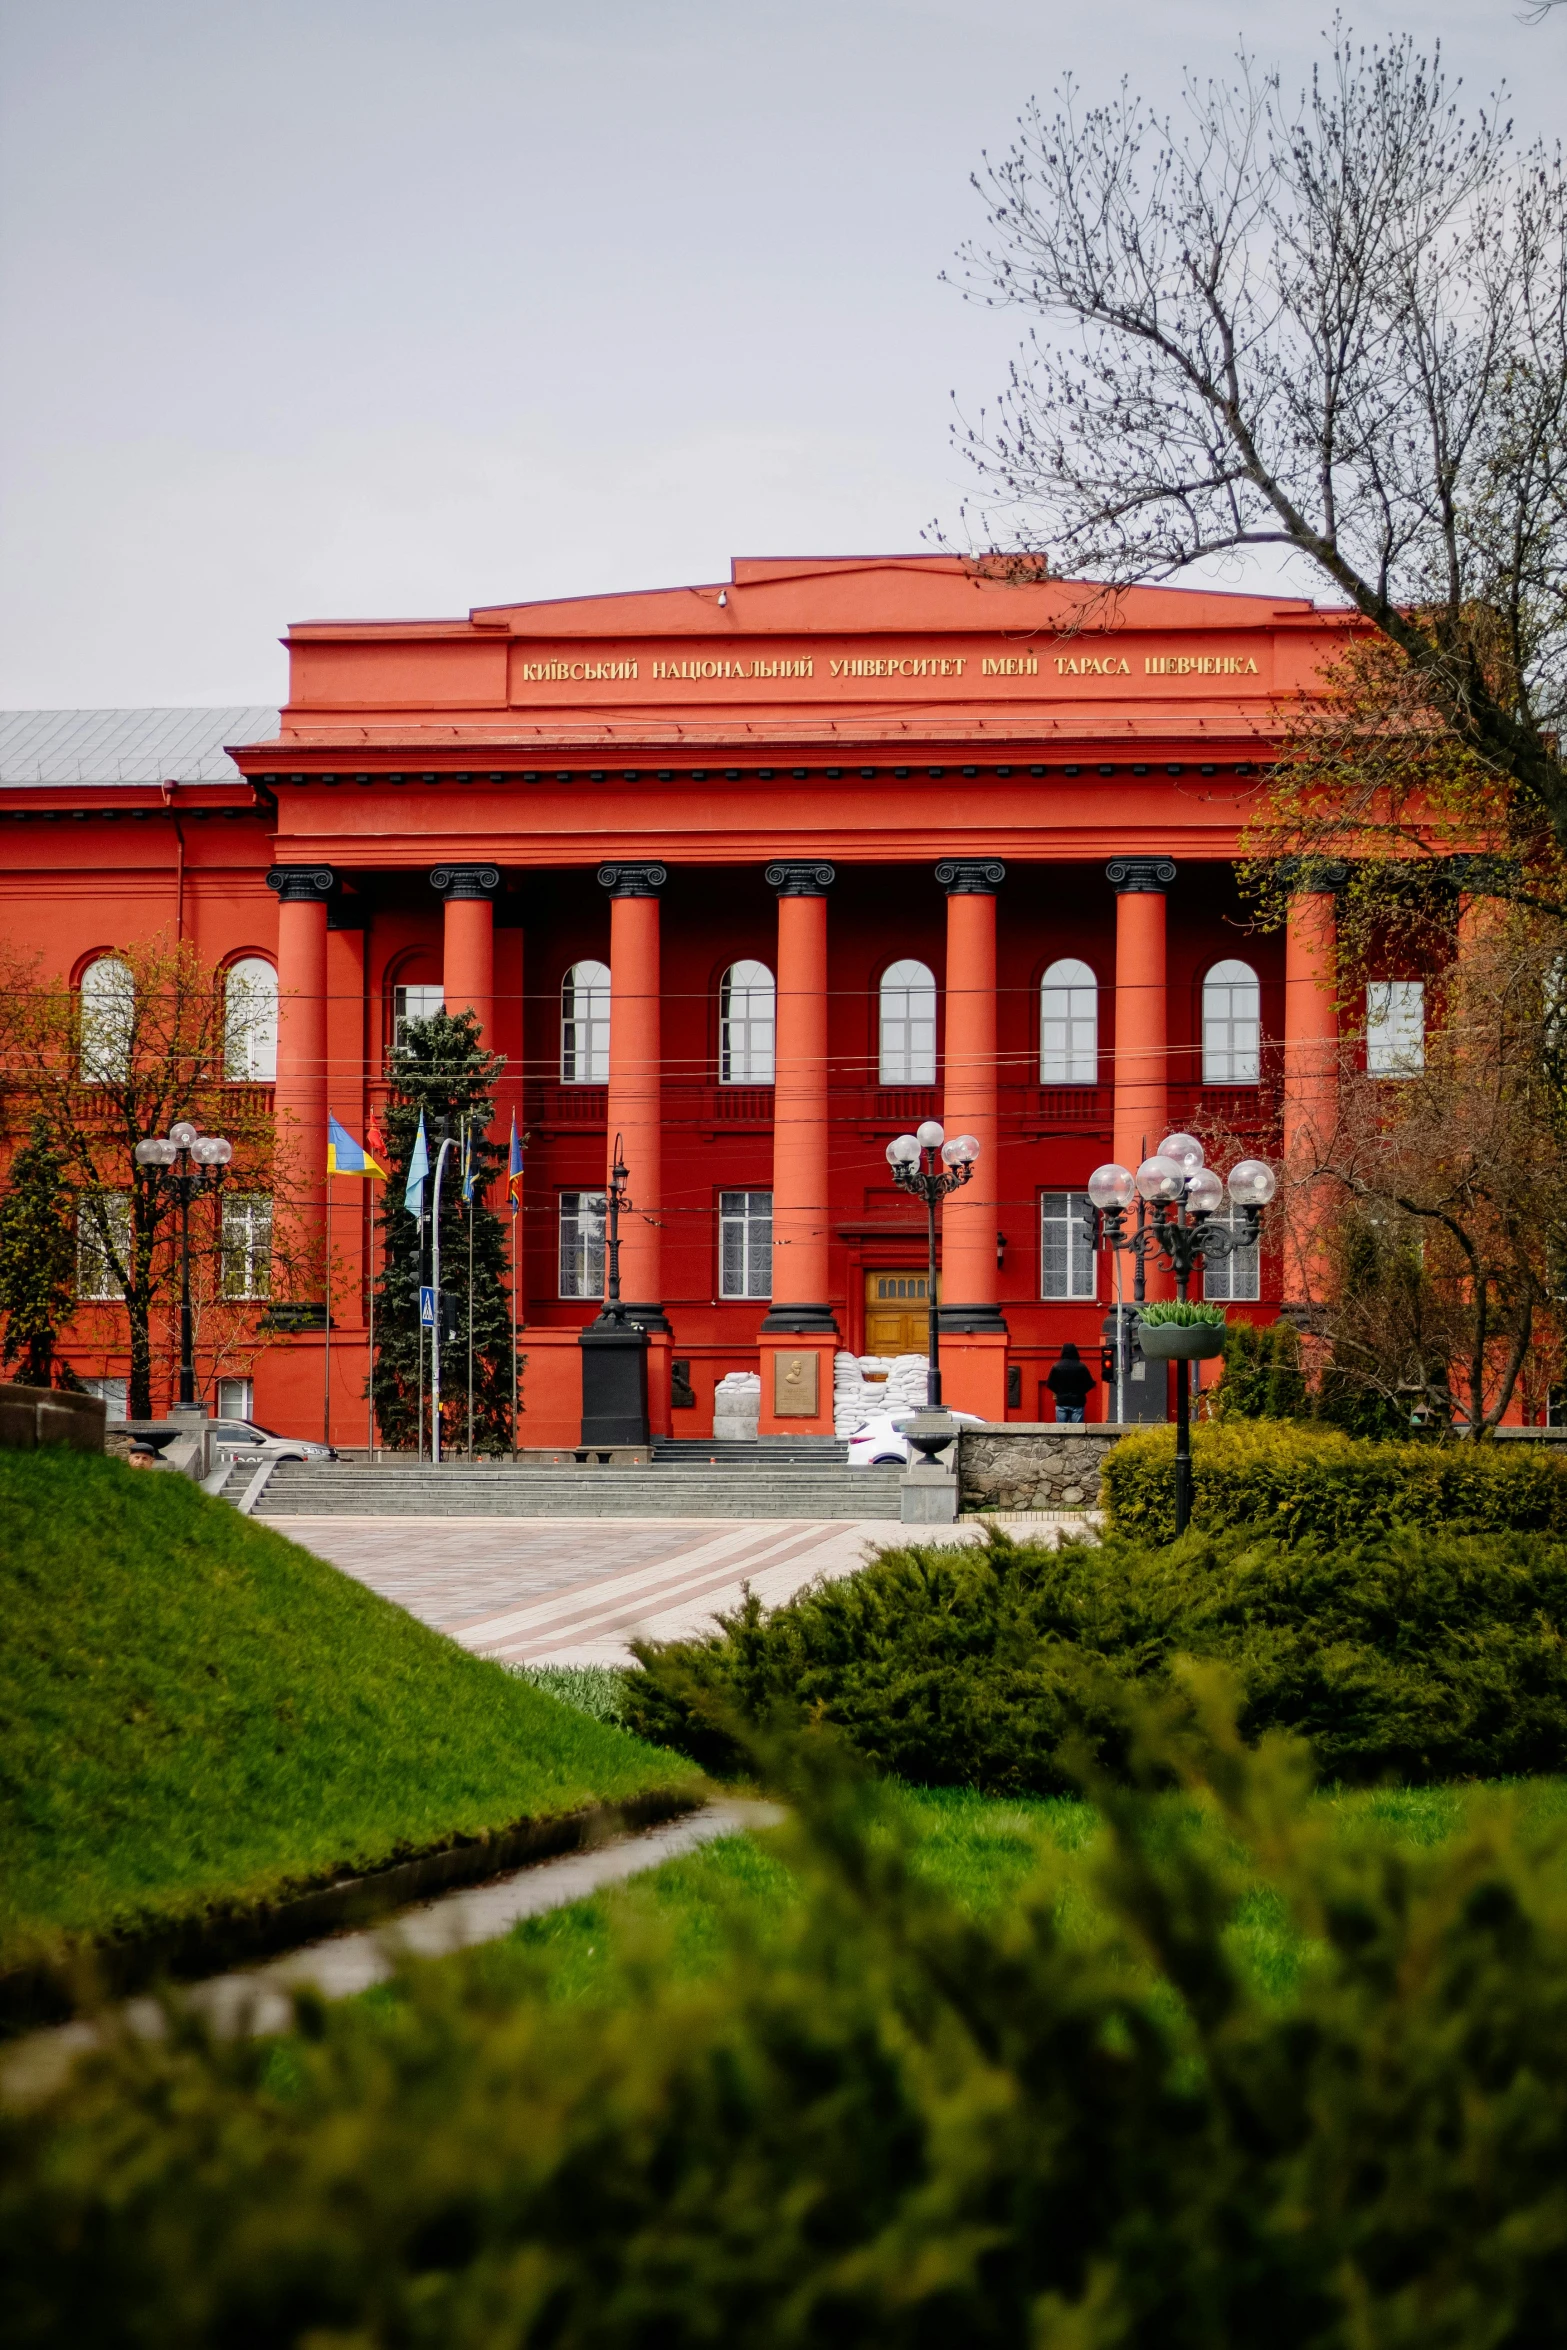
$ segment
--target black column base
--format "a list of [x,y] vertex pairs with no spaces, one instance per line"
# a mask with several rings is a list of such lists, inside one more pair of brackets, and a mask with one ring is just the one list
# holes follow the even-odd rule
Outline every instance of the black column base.
[[655,1303],[622,1302],[620,1310],[627,1321],[644,1330],[672,1335],[672,1327],[662,1306]]
[[781,1303],[771,1307],[760,1325],[760,1334],[773,1335],[839,1337],[838,1328],[832,1309],[825,1304],[803,1303]]
[[647,1369],[648,1339],[646,1329],[627,1321],[603,1317],[579,1332],[583,1386],[582,1444],[609,1447],[646,1445],[650,1442]]
[[1007,1324],[999,1308],[993,1305],[940,1304],[938,1308],[938,1331],[950,1335],[985,1334],[1007,1336]]

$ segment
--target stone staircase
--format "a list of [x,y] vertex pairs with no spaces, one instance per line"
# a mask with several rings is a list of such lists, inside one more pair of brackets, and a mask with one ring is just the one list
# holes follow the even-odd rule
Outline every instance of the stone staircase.
[[[831,1444],[831,1456],[775,1459],[755,1445],[727,1447],[745,1457],[727,1460],[721,1447],[695,1446],[675,1464],[661,1459],[644,1468],[441,1466],[400,1461],[375,1464],[280,1462],[253,1506],[257,1518],[282,1519],[292,1516],[411,1516],[703,1518],[837,1520],[898,1519],[900,1468],[848,1469],[841,1445]],[[225,1499],[238,1504],[255,1476],[253,1466],[236,1462],[222,1490]]]

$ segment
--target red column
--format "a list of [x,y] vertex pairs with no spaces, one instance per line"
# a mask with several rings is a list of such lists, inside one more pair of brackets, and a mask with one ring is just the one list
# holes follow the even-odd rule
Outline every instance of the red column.
[[829,1298],[829,1157],[827,893],[836,875],[831,864],[818,861],[777,861],[766,868],[766,880],[778,893],[773,1191],[773,1302],[760,1327],[761,1431],[765,1433],[832,1433],[832,1368],[838,1333]]
[[948,1137],[970,1133],[980,1145],[970,1181],[941,1204],[941,1325],[944,1401],[994,1420],[1004,1418],[1006,1325],[998,1306],[997,1227],[998,1176],[996,949],[996,893],[1006,873],[997,860],[945,860],[935,868],[937,881],[948,894],[943,1121]]
[[606,1174],[612,1164],[616,1136],[622,1139],[632,1210],[621,1222],[621,1297],[649,1327],[668,1331],[662,1314],[661,1213],[662,1104],[660,1018],[660,912],[658,894],[668,875],[661,864],[603,865],[598,877],[611,895],[611,991]]
[[[1161,858],[1117,858],[1105,870],[1117,897],[1113,1127],[1112,1158],[1134,1171],[1144,1156],[1154,1151],[1168,1128],[1168,1041],[1165,892],[1177,876],[1174,862]],[[1173,1296],[1173,1280],[1151,1259],[1145,1284],[1150,1297]]]
[[1294,880],[1289,904],[1286,939],[1283,1130],[1284,1165],[1291,1182],[1292,1226],[1285,1249],[1284,1288],[1291,1302],[1304,1302],[1321,1295],[1326,1271],[1319,1231],[1325,1207],[1311,1174],[1337,1123],[1338,1025],[1336,994],[1336,905],[1330,868],[1304,868]]
[[322,1294],[327,1128],[327,899],[336,878],[328,866],[273,868],[265,878],[279,898],[278,925],[279,1019],[275,1107],[281,1192],[286,1205],[280,1219],[280,1252],[298,1297]]
[[444,1009],[451,1014],[471,1009],[478,1017],[485,1046],[493,1046],[494,939],[493,934],[493,894],[499,884],[499,871],[491,865],[453,865],[436,867],[430,874],[431,885],[444,896],[443,986]]

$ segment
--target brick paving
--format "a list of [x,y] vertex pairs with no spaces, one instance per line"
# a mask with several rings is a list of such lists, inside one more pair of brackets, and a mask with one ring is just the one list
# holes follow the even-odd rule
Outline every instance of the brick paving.
[[919,1540],[974,1540],[975,1527],[905,1529],[894,1521],[481,1519],[291,1516],[280,1531],[478,1653],[514,1662],[623,1664],[630,1661],[630,1638],[686,1638],[710,1628],[714,1615],[738,1607],[747,1584],[768,1607],[780,1604],[817,1577],[855,1573],[868,1551],[917,1532]]

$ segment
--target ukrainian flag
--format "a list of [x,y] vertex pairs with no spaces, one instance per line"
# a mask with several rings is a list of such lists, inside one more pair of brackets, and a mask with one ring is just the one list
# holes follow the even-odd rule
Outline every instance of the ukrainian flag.
[[517,1131],[515,1111],[511,1120],[508,1172],[508,1189],[510,1196],[510,1212],[514,1216],[519,1212],[521,1183],[524,1169],[524,1159],[522,1147]]
[[385,1178],[385,1171],[334,1117],[329,1116],[329,1130],[327,1164],[329,1175],[348,1175]]

